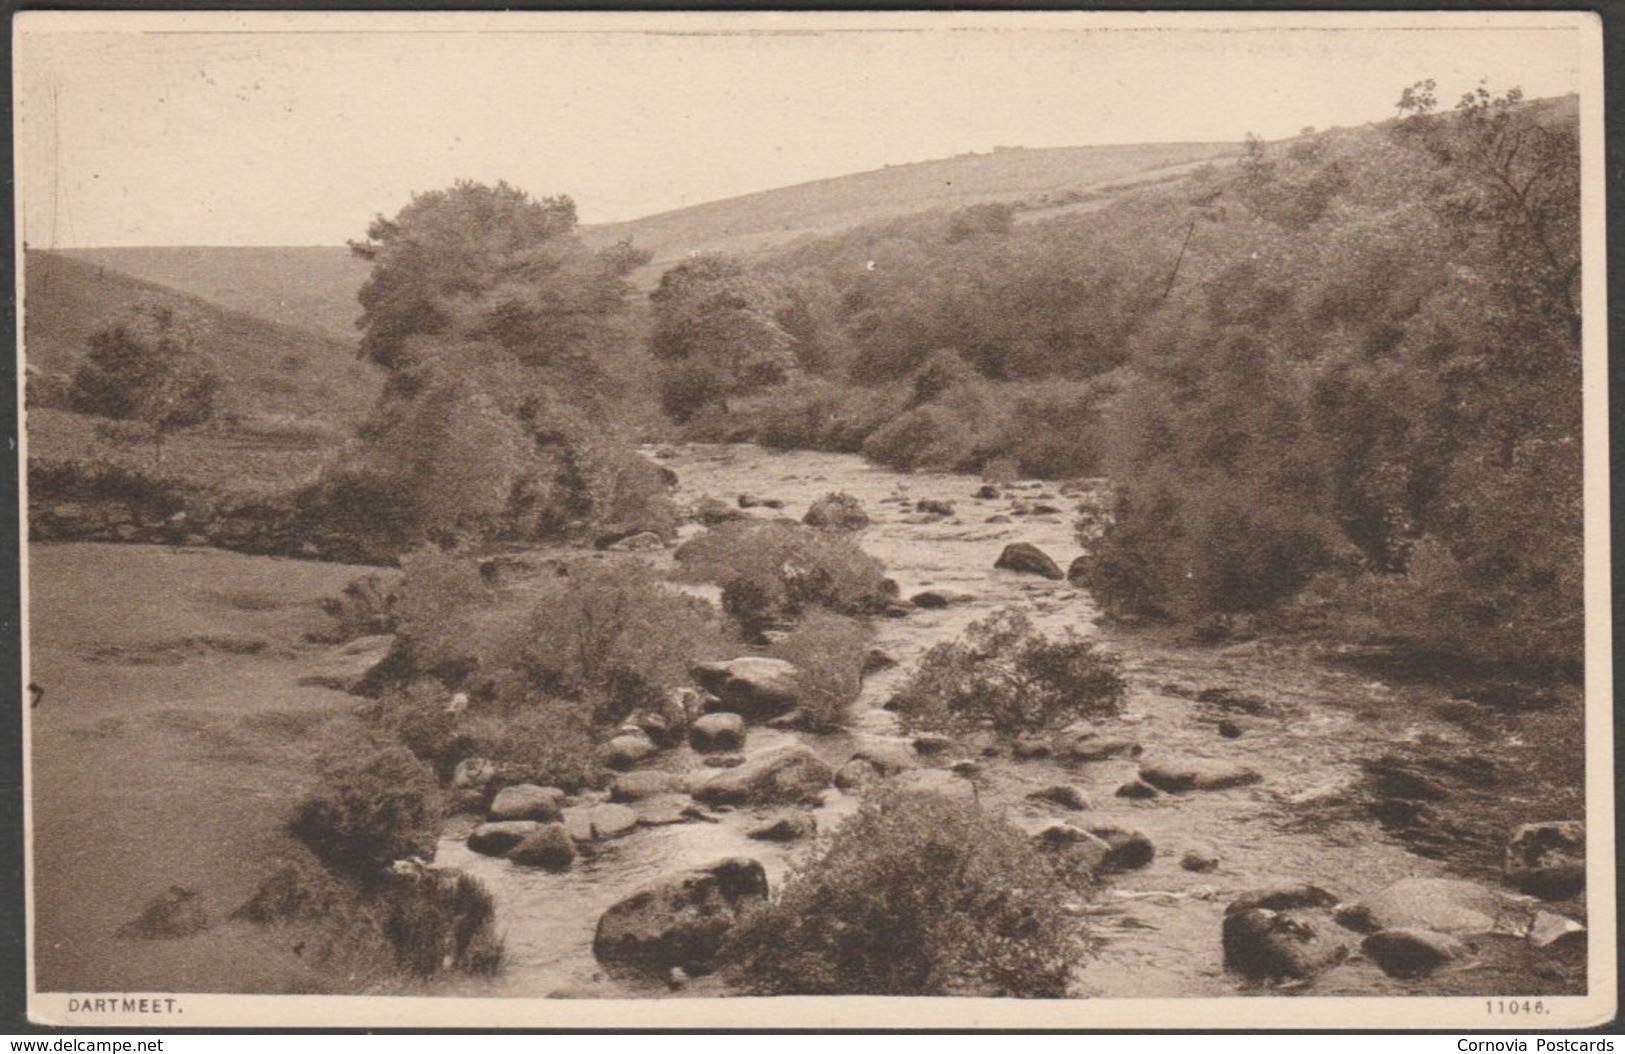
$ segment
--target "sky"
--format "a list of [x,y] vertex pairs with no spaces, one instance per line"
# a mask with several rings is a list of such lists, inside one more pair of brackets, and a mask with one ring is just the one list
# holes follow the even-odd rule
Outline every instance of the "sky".
[[1492,90],[1519,86],[1532,98],[1578,91],[1586,62],[1576,25],[1549,29],[1552,15],[1462,15],[1433,28],[1383,29],[1401,15],[1302,21],[1289,32],[1238,16],[1162,16],[1156,27],[1130,16],[493,15],[220,15],[39,12],[18,16],[15,54],[19,229],[32,246],[203,245],[336,245],[363,235],[369,220],[456,180],[506,181],[536,195],[571,194],[584,223],[611,222],[793,183],[1003,146],[1039,147],[1277,137],[1388,118],[1403,86],[1435,77],[1444,106],[1486,77]]

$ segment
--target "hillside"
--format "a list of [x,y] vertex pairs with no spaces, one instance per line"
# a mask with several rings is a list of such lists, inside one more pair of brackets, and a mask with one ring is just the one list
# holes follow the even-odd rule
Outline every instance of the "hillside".
[[[207,334],[206,348],[229,379],[225,389],[226,408],[241,415],[320,419],[335,423],[353,424],[373,406],[381,381],[375,370],[356,360],[353,344],[316,332],[287,326],[244,311],[229,310],[207,300],[92,263],[82,257],[31,250],[25,261],[25,358],[28,366],[44,372],[69,372],[84,350],[91,333],[143,301],[165,304],[198,318]],[[137,259],[150,259],[167,254],[183,256],[192,250],[161,250]],[[200,255],[197,272],[201,273],[208,257]]]
[[[927,210],[959,208],[989,201],[1020,203],[1023,221],[1096,208],[1129,186],[1179,176],[1209,161],[1235,156],[1240,148],[1235,143],[1188,143],[1036,149],[1015,148],[884,168],[701,204],[625,222],[584,226],[580,233],[590,245],[603,247],[625,238],[655,253],[653,263],[632,276],[641,288],[652,288],[660,273],[693,250],[721,250],[749,256],[806,236],[836,233],[859,224]],[[353,344],[356,339],[357,293],[367,274],[367,265],[341,246],[307,247],[165,247],[62,250],[61,255],[189,294],[223,307]],[[567,188],[579,198],[590,197],[590,188]]]
[[259,247],[154,247],[63,250],[60,255],[172,289],[224,307],[352,345],[357,339],[356,318],[360,313],[355,294],[368,274],[368,265],[341,246]]
[[810,234],[833,233],[858,224],[931,209],[958,208],[993,201],[1013,203],[1034,214],[1071,207],[1080,200],[1107,195],[1121,185],[1177,175],[1207,162],[1235,156],[1241,151],[1235,142],[1095,146],[1045,149],[1001,148],[991,152],[896,166],[725,199],[625,222],[587,227],[581,232],[591,243],[605,245],[626,238],[655,253],[654,266],[660,270],[694,250],[723,250],[746,255]]

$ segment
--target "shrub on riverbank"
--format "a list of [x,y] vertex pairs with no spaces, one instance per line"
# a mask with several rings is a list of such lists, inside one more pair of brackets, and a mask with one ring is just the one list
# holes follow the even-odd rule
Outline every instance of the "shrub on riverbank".
[[868,649],[869,633],[863,625],[849,618],[823,611],[814,611],[803,618],[785,638],[772,646],[768,654],[789,661],[797,667],[797,707],[803,716],[802,727],[813,732],[830,732],[846,726],[862,686],[862,665]]
[[1066,904],[1074,896],[1025,833],[974,805],[931,794],[893,795],[867,801],[857,816],[846,822],[817,856],[795,867],[777,899],[746,916],[722,951],[740,985],[755,994],[972,995],[1059,998],[1066,994],[1070,969],[1086,952],[1082,931]]
[[675,554],[682,578],[691,581],[707,581],[722,585],[723,610],[736,621],[747,637],[758,637],[763,630],[787,623],[816,607],[851,616],[874,612],[885,599],[884,566],[850,539],[791,523],[724,523],[686,542]]
[[963,639],[941,642],[927,652],[914,675],[889,704],[910,727],[938,731],[961,732],[990,727],[1006,736],[1056,728],[1083,717],[1115,713],[1120,708],[1126,687],[1117,660],[1069,630],[1057,639],[1038,632],[1023,613],[1007,608],[969,626]]
[[441,814],[439,790],[430,767],[400,744],[379,744],[363,739],[358,743],[338,748],[322,758],[320,783],[296,808],[288,828],[328,869],[364,881],[374,878],[393,861],[414,856],[433,857]]

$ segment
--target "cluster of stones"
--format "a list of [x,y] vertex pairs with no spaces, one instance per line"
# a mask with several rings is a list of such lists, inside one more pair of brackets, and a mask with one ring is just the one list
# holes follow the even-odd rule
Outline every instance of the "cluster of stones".
[[[1360,901],[1345,901],[1321,885],[1282,886],[1252,891],[1228,904],[1221,929],[1225,964],[1250,979],[1305,979],[1352,957],[1356,951],[1395,978],[1414,978],[1471,957],[1472,938],[1494,933],[1522,937],[1533,947],[1546,948],[1584,936],[1586,927],[1572,919],[1470,881],[1426,877],[1404,879]],[[1584,886],[1584,825],[1574,820],[1520,826],[1507,843],[1504,874],[1507,883],[1536,898],[1559,901],[1579,894]]]

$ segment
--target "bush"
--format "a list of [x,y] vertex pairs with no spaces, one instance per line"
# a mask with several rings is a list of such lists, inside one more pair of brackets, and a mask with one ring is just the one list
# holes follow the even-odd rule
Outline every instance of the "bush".
[[852,453],[859,452],[868,436],[904,410],[908,391],[899,385],[848,385],[823,378],[802,377],[771,390],[765,398],[741,402],[739,411],[751,419],[755,440],[772,449],[808,449]]
[[721,952],[739,983],[755,994],[973,995],[1060,998],[1066,994],[1070,970],[1086,951],[1081,929],[1066,907],[1072,895],[1026,834],[975,805],[928,794],[875,797],[839,829],[820,855],[794,868],[778,898],[746,915]]
[[805,616],[786,638],[773,645],[769,654],[795,664],[800,672],[798,680],[798,707],[804,718],[803,727],[815,732],[830,732],[846,726],[862,686],[862,668],[870,635],[864,626],[848,618],[821,611],[814,611]]
[[297,806],[288,828],[328,869],[366,881],[372,880],[393,861],[411,856],[432,857],[439,834],[440,797],[432,770],[401,744],[381,745],[365,740],[321,759],[321,784]]
[[639,559],[582,559],[509,586],[484,575],[479,560],[427,549],[408,558],[396,608],[402,680],[432,677],[447,689],[465,688],[489,712],[506,714],[528,707],[540,696],[580,703],[592,723],[616,723],[637,708],[657,707],[668,690],[688,684],[688,667],[695,661],[719,657],[726,645],[711,604],[672,590]]
[[398,966],[419,977],[430,977],[445,971],[479,975],[495,974],[503,959],[503,943],[496,931],[494,899],[486,886],[477,878],[455,869],[432,869],[409,864],[394,870],[370,906],[379,928],[391,946]]
[[492,625],[479,643],[477,658],[480,679],[499,700],[524,703],[534,694],[587,702],[597,723],[616,723],[638,708],[657,708],[669,690],[689,683],[688,670],[694,661],[718,658],[726,647],[710,603],[671,590],[644,561],[632,558],[613,561],[578,560],[568,566],[566,576],[541,579],[530,591],[517,618]]
[[763,630],[790,622],[815,606],[845,615],[861,615],[876,610],[885,599],[884,566],[848,538],[790,523],[723,523],[687,542],[674,553],[684,579],[721,584],[723,607],[749,637],[759,636]]
[[323,598],[320,603],[322,610],[334,622],[330,628],[311,637],[318,642],[340,644],[360,637],[391,633],[395,627],[393,608],[395,597],[393,588],[377,573],[368,573],[347,583],[338,595]]
[[508,706],[499,712],[479,713],[464,719],[458,731],[459,742],[466,743],[466,756],[484,757],[496,763],[509,781],[554,786],[573,792],[595,783],[599,773],[594,757],[593,725],[590,711],[579,703],[536,697],[525,703]]
[[1058,640],[1037,632],[1025,615],[1013,609],[1004,609],[968,626],[964,640],[939,643],[926,653],[918,670],[890,704],[910,727],[947,731],[967,731],[989,726],[1002,734],[1011,735],[1060,727],[1084,716],[1115,713],[1120,708],[1126,686],[1117,661],[1068,629]]

